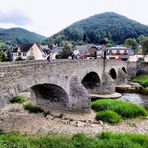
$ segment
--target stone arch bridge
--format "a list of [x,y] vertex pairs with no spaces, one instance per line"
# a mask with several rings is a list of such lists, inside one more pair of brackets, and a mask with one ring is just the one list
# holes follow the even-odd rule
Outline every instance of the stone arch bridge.
[[50,62],[44,61],[25,61],[19,62],[1,63],[0,66],[0,107],[2,107],[10,101],[13,97],[22,92],[29,89],[31,90],[32,97],[36,99],[38,103],[50,104],[52,106],[59,107],[63,107],[66,109],[74,111],[90,111],[90,104],[89,93],[98,94],[110,94],[115,92],[115,84],[125,83],[127,79],[127,73],[126,75],[127,67],[127,63],[123,61],[108,60],[98,59],[93,60],[81,60],[77,61],[71,60],[62,60]]

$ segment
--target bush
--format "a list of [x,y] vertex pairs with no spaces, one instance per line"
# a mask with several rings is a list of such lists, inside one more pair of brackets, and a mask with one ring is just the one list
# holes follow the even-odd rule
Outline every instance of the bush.
[[120,121],[121,117],[120,115],[115,112],[110,110],[106,110],[106,111],[97,112],[96,117],[97,120],[100,120],[111,123],[116,123]]
[[32,113],[39,113],[44,112],[43,109],[42,109],[38,106],[33,105],[30,103],[28,103],[24,105],[24,109],[27,110],[28,110]]
[[147,111],[141,106],[133,103],[120,100],[104,99],[100,99],[102,100],[99,100],[92,102],[91,106],[92,108],[93,109],[98,112],[100,111],[111,110],[117,113],[123,117],[126,118],[130,118],[142,116],[147,116]]
[[9,102],[14,103],[23,103],[25,100],[23,96],[18,96],[20,95],[16,96]]
[[22,61],[24,59],[20,56],[16,58],[15,61]]

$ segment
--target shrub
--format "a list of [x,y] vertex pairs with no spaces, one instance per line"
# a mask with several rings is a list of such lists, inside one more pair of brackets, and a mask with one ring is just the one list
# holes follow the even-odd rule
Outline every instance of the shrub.
[[115,112],[110,110],[106,110],[106,111],[97,112],[96,117],[97,120],[100,120],[111,123],[116,123],[120,121],[121,117],[120,115]]
[[91,106],[92,108],[93,109],[98,112],[100,111],[111,110],[117,113],[123,117],[126,118],[130,118],[142,116],[147,116],[147,111],[141,106],[133,103],[120,100],[104,99],[100,99],[102,100],[99,100],[92,102]]
[[16,58],[15,61],[22,61],[24,59],[20,56]]
[[27,110],[28,110],[32,113],[39,113],[44,112],[43,109],[42,109],[38,106],[33,105],[30,103],[28,103],[24,105],[24,109]]
[[16,96],[9,102],[14,103],[23,103],[25,100],[23,96],[18,96],[20,95]]

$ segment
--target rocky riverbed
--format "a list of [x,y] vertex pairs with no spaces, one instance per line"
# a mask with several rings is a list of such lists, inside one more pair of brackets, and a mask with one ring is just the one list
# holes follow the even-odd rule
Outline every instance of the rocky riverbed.
[[60,112],[57,111],[51,112],[51,114],[44,117],[44,115],[40,113],[41,114],[30,113],[27,111],[23,109],[22,105],[18,104],[9,104],[4,108],[0,110],[0,129],[5,132],[19,132],[23,134],[44,134],[49,132],[60,133],[69,134],[73,134],[82,132],[87,134],[94,135],[103,131],[123,132],[136,133],[148,133],[148,118],[127,120],[121,121],[120,123],[112,125],[107,123],[103,123],[102,121],[97,121],[93,118],[95,118],[95,114],[92,110],[90,114],[66,113],[63,113],[63,118],[59,118]]

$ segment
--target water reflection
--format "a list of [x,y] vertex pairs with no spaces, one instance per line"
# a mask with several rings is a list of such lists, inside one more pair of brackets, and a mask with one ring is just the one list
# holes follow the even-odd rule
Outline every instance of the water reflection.
[[139,104],[143,106],[148,110],[148,96],[140,95],[142,94],[128,93],[123,93],[121,97],[118,99],[123,100],[130,101],[134,103]]

